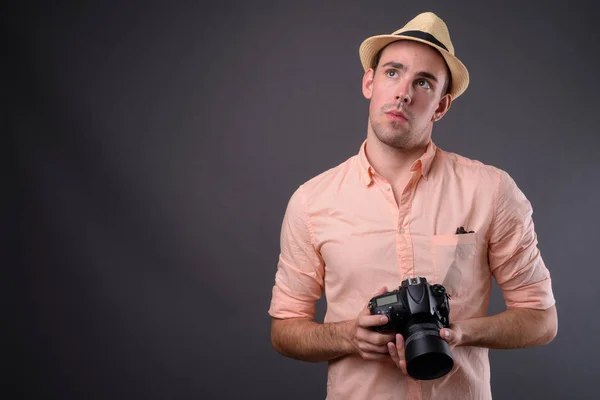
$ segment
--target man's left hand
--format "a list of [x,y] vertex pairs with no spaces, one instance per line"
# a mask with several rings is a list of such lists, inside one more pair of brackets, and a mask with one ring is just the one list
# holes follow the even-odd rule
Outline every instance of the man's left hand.
[[[395,365],[405,374],[407,374],[406,363],[405,358],[404,339],[401,334],[396,334],[396,342],[388,342],[388,351]],[[449,345],[451,349],[460,345],[462,339],[463,333],[459,326],[454,324],[449,328],[444,328],[440,330],[440,335]]]
[[450,328],[444,328],[440,330],[440,335],[449,345],[451,349],[461,344],[463,336],[463,333],[459,326],[452,323]]

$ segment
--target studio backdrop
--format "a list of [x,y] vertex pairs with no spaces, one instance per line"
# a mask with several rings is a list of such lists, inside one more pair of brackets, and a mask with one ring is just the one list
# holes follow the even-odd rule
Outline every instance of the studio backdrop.
[[[393,32],[421,11],[433,11],[447,22],[456,51],[471,73],[471,85],[434,129],[433,138],[438,147],[493,165],[510,173],[532,204],[541,254],[552,276],[559,317],[559,334],[551,344],[532,349],[490,351],[494,399],[596,399],[599,368],[597,301],[600,185],[598,116],[600,87],[598,75],[599,8],[595,2],[449,1],[411,2],[381,1],[239,2],[21,2],[1,13],[6,52],[2,62],[7,196],[3,210],[5,255],[3,289],[8,307],[7,382],[1,386],[22,399],[325,399],[327,364],[296,361],[279,355],[271,346],[269,306],[279,252],[279,231],[288,200],[299,184],[355,155],[366,136],[368,105],[361,92],[362,69],[358,56],[358,45],[370,35]],[[494,288],[490,314],[504,310],[502,295]],[[318,318],[324,318],[325,302],[318,303]]]

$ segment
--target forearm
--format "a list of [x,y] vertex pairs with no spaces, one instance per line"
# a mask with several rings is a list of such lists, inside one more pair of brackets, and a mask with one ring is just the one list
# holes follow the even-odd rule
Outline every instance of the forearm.
[[280,353],[285,356],[301,360],[315,362],[331,360],[348,354],[354,351],[350,337],[351,333],[352,321],[348,321],[336,323],[326,323],[322,324],[307,319],[299,318],[291,319],[272,319],[271,336],[274,348]]
[[476,346],[494,349],[505,349],[540,346],[549,343],[557,334],[557,321],[556,310],[554,306],[546,310],[537,310],[513,308],[492,316],[478,318],[457,322],[456,327],[461,333],[460,345]]

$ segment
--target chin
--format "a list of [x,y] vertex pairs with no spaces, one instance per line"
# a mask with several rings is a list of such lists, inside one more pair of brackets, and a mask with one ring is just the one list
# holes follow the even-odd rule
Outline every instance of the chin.
[[380,133],[382,134],[376,134],[379,141],[390,146],[403,145],[407,144],[407,142],[410,142],[410,134],[406,132],[401,132],[397,131],[388,130]]
[[387,139],[381,142],[385,144],[385,145],[398,149],[406,149],[411,147],[411,143],[409,139],[409,138],[402,136],[398,137],[397,135],[396,137],[385,138]]

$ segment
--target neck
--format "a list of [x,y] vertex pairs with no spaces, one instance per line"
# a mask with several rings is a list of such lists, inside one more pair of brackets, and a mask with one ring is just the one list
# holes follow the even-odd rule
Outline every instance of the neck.
[[366,150],[366,154],[369,161],[375,170],[389,182],[392,183],[405,180],[409,174],[412,164],[422,156],[425,152],[429,142],[407,148],[399,148],[388,145],[378,140],[373,133],[367,136]]

